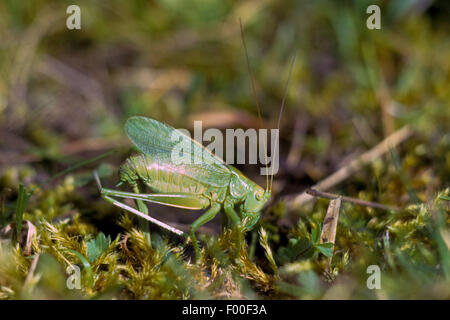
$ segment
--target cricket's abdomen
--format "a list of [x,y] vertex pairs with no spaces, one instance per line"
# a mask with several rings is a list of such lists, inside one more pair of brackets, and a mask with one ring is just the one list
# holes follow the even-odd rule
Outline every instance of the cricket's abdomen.
[[183,173],[183,167],[167,164],[162,164],[152,160],[149,156],[142,154],[141,154],[128,158],[124,164],[120,168],[119,173],[121,181],[132,183],[138,180],[140,180],[150,188],[154,193],[186,193],[198,195],[203,195],[210,198],[209,194],[220,194],[222,190],[210,190],[213,189],[219,189],[204,184]]

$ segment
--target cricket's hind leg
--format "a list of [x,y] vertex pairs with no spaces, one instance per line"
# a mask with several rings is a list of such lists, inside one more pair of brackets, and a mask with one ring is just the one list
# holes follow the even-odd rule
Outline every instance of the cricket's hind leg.
[[111,197],[106,195],[102,195],[102,198],[114,205],[118,207],[134,214],[146,220],[159,226],[164,229],[176,234],[181,237],[188,238],[188,235],[184,232],[178,229],[164,223],[134,208],[129,206],[122,202],[118,201]]
[[[113,204],[129,211],[130,207],[125,208],[126,205],[113,199],[112,196],[119,197],[129,198],[167,205],[175,207],[193,210],[198,210],[206,208],[210,205],[210,201],[206,198],[202,196],[181,193],[159,194],[140,194],[125,192],[102,188],[101,190],[102,196]],[[193,247],[194,247],[197,263],[201,257],[201,252],[194,232],[201,226],[213,219],[219,212],[221,207],[219,203],[213,202],[210,208],[191,224],[190,231],[190,235]],[[143,218],[155,223],[175,233],[173,226],[169,229],[167,225],[138,211],[134,209],[132,212]]]
[[[138,216],[143,219],[155,224],[180,236],[183,236],[184,238],[188,238],[188,235],[182,231],[172,227],[148,215],[146,205],[143,213],[138,205],[138,210],[134,208],[129,206],[124,203],[117,200],[114,197],[130,198],[141,201],[143,200],[152,202],[163,203],[162,201],[164,197],[168,197],[169,195],[161,195],[141,194],[108,189],[102,187],[98,174],[94,170],[94,176],[100,193],[103,199],[104,199],[115,206],[119,207]],[[159,201],[153,201],[151,200],[159,196]],[[173,199],[177,199],[176,195],[170,195]]]
[[141,194],[137,193],[114,190],[105,188],[101,188],[100,192],[103,195],[115,197],[127,198],[161,204],[169,206],[191,210],[199,210],[207,208],[211,202],[208,199],[202,196],[184,193],[168,193],[162,194],[158,193],[152,194]]
[[[199,205],[204,205],[204,200],[196,196],[188,196],[185,194],[139,194],[124,192],[108,189],[101,189],[102,197],[112,204],[130,212],[165,229],[185,238],[188,238],[188,235],[182,231],[168,225],[152,217],[121,202],[114,199],[113,196],[121,197],[125,197],[163,204],[175,207],[180,207],[193,210],[202,209]],[[221,206],[214,202],[209,209],[191,224],[189,237],[190,236],[195,252],[197,262],[199,262],[201,258],[201,254],[195,233],[198,228],[211,220],[219,213]]]
[[[114,199],[114,197],[129,198],[141,201],[145,201],[155,203],[181,208],[193,210],[197,210],[204,209],[210,206],[210,200],[200,195],[181,193],[153,194],[142,194],[115,190],[104,188],[102,187],[97,175],[94,174],[102,197],[107,201],[114,205],[119,207],[155,224],[180,236],[188,238],[187,234],[156,219],[151,217],[143,212]],[[192,224],[190,228],[190,235],[196,255],[197,262],[200,258],[201,254],[195,235],[195,231],[201,226],[215,217],[220,210],[220,205],[217,203],[212,203],[210,208],[196,220]]]

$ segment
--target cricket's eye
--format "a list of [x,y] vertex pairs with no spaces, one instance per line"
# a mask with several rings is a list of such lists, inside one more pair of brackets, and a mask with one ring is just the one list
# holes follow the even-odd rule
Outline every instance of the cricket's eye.
[[261,201],[263,197],[263,194],[258,192],[255,193],[255,198],[257,201]]

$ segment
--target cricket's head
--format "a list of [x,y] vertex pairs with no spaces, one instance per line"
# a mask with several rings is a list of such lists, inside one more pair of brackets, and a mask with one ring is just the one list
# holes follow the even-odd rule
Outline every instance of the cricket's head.
[[260,217],[260,213],[263,208],[270,198],[271,196],[271,192],[260,187],[260,186],[256,185],[251,192],[248,193],[245,198],[242,207],[242,215],[246,222],[246,226],[248,230],[251,230],[258,221]]

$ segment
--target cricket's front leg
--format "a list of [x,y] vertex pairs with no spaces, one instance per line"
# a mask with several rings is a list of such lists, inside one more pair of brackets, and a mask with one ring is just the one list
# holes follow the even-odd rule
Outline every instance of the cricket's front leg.
[[201,257],[201,253],[199,248],[195,234],[195,231],[201,226],[205,224],[211,220],[217,215],[221,208],[219,204],[217,203],[211,203],[211,207],[203,214],[191,224],[190,229],[190,235],[195,252],[196,256],[196,261],[199,262]]
[[[225,213],[230,220],[232,221],[234,226],[238,228],[241,226],[241,220],[238,215],[234,209],[234,205],[235,204],[230,201],[225,201],[224,205],[224,209]],[[241,246],[240,235],[238,235],[238,241],[237,246],[236,257],[239,257],[240,251]]]

